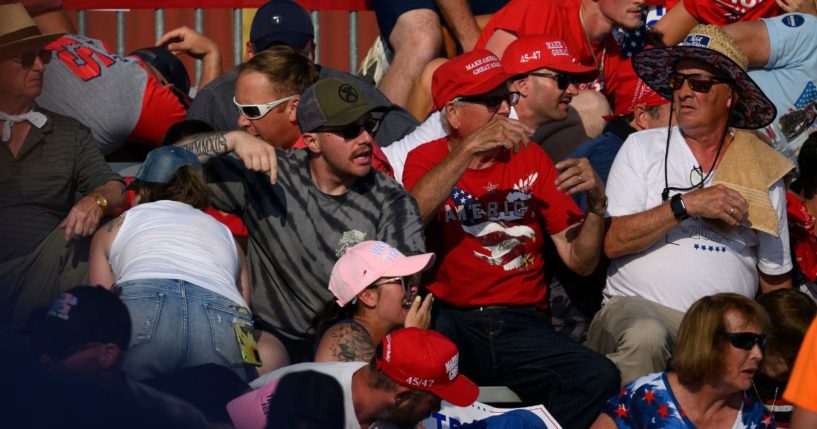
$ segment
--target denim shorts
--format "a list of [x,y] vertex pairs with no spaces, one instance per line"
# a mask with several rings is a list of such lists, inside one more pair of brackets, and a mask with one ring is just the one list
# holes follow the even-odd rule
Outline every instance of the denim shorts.
[[234,322],[243,322],[252,326],[251,315],[248,309],[237,304],[223,296],[186,281],[170,279],[141,279],[121,283],[116,286],[122,290],[120,297],[130,311],[132,323],[132,333],[123,368],[128,375],[137,380],[154,377],[187,367],[210,363],[218,364],[230,368],[246,381],[254,378],[255,371],[252,366],[244,364],[233,327]]

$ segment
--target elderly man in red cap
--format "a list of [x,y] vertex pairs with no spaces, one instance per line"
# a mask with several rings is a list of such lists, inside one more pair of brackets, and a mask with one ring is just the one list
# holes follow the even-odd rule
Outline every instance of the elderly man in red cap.
[[[518,103],[521,93],[508,90],[507,83],[514,75],[507,72],[496,56],[485,50],[476,50],[452,59],[435,72],[432,88],[436,108],[440,109],[449,136],[421,146],[409,154],[403,176],[405,185],[417,199],[431,249],[437,253],[438,261],[427,288],[436,296],[434,328],[458,343],[463,371],[480,384],[505,384],[527,403],[544,403],[564,427],[588,427],[608,396],[617,391],[619,376],[611,361],[555,333],[543,311],[547,305],[543,243],[549,235],[566,266],[584,275],[596,268],[602,245],[606,199],[603,186],[586,159],[569,159],[555,165],[538,145],[527,145],[532,128],[508,117],[510,106]],[[557,41],[541,41],[539,50],[520,49],[518,62],[532,66],[513,70],[528,75],[526,83],[514,82],[514,87],[523,90],[536,84],[543,103],[551,105],[548,114],[554,119],[566,113],[569,97],[561,93],[575,90],[575,75],[589,72],[587,68],[563,62],[564,46]],[[579,192],[587,192],[592,211],[585,218],[570,196]]]

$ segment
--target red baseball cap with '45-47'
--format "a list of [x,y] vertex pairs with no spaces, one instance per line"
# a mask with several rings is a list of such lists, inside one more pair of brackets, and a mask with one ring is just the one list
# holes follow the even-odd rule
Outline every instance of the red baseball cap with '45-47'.
[[472,381],[458,372],[459,354],[455,344],[438,332],[416,328],[405,328],[386,335],[383,340],[381,356],[376,356],[377,367],[398,384],[414,389],[432,392],[441,399],[457,406],[468,406],[478,398],[479,389]]

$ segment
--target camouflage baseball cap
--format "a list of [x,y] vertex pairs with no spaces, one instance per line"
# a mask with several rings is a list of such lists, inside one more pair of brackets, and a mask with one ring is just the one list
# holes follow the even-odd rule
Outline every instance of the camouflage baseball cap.
[[380,107],[369,104],[362,92],[354,85],[340,79],[330,78],[320,80],[308,88],[302,95],[296,111],[296,117],[302,132],[312,132],[322,128],[329,128],[342,127],[353,123],[366,114]]

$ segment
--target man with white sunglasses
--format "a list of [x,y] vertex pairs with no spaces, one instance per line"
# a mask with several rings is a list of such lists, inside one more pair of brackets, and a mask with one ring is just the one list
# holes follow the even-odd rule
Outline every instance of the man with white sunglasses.
[[[285,45],[274,45],[254,56],[238,67],[236,89],[233,101],[239,112],[237,119],[238,126],[252,135],[260,138],[279,149],[306,148],[296,117],[296,112],[302,93],[319,79],[319,73],[315,64],[306,56]],[[377,145],[373,143],[373,167],[393,177],[388,160]]]
[[[364,240],[381,240],[408,255],[425,252],[423,229],[416,202],[401,186],[385,175],[373,170],[373,133],[380,123],[372,116],[377,110],[356,86],[339,79],[323,79],[310,87],[299,97],[296,115],[306,149],[282,151],[245,132],[210,133],[188,137],[177,144],[197,154],[204,163],[212,159],[206,171],[214,194],[213,205],[220,210],[239,215],[249,230],[248,257],[253,287],[253,312],[257,317],[256,329],[262,331],[259,344],[262,359],[269,358],[259,372],[264,373],[286,363],[274,360],[276,338],[282,342],[293,362],[304,361],[312,351],[307,332],[316,313],[333,296],[327,287],[331,270],[335,262],[347,249]],[[233,150],[237,156],[213,158]],[[258,111],[247,111],[251,116],[260,115],[263,107],[257,107]],[[267,114],[277,113],[273,107]]]

